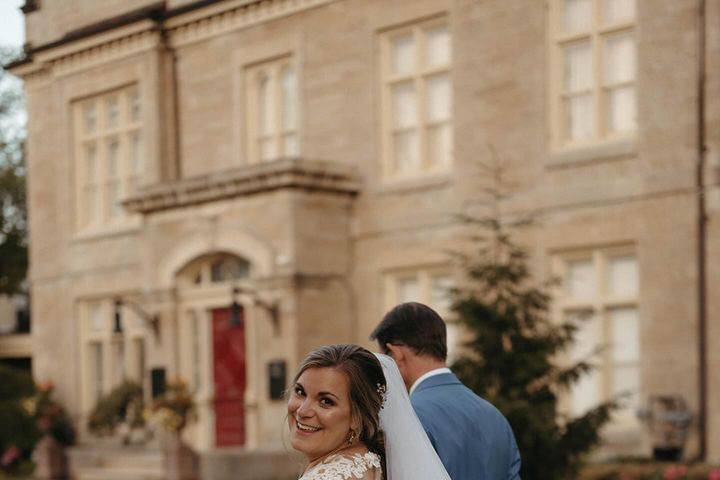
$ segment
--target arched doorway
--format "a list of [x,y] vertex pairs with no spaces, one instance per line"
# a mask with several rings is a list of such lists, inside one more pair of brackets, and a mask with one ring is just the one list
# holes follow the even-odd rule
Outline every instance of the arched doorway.
[[198,397],[200,418],[198,443],[207,447],[240,446],[246,443],[247,434],[245,408],[245,393],[247,386],[247,333],[245,327],[245,310],[241,304],[233,311],[231,306],[233,288],[247,281],[251,274],[251,265],[247,260],[229,253],[219,252],[201,256],[190,262],[177,273],[177,282],[181,313],[179,329],[181,352],[179,356],[181,374],[185,376]]

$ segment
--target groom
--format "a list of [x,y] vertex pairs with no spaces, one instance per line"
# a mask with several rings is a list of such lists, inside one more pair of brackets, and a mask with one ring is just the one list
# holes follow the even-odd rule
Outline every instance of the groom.
[[496,408],[464,386],[446,366],[447,349],[445,321],[430,307],[419,303],[411,302],[398,305],[388,312],[370,336],[370,340],[376,340],[382,351],[394,359],[409,391],[413,407],[452,480],[519,480],[520,456],[511,427],[505,418]]

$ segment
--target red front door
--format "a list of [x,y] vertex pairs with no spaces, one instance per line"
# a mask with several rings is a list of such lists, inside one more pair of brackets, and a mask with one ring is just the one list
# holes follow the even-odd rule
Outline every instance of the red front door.
[[216,446],[244,445],[245,439],[244,395],[246,385],[245,348],[243,310],[240,311],[240,325],[230,325],[231,312],[229,308],[212,310],[213,331],[214,390],[215,394],[214,402],[215,420]]

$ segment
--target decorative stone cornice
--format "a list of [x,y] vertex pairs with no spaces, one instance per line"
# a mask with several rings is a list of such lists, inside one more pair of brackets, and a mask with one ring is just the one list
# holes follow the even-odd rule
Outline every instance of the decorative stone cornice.
[[142,188],[136,195],[125,200],[122,205],[130,211],[145,214],[232,198],[259,194],[282,189],[329,193],[346,196],[354,196],[360,191],[360,181],[355,169],[346,165],[332,162],[314,161],[299,159],[284,159],[276,161],[239,167],[207,175]]
[[132,54],[144,51],[157,45],[162,35],[166,34],[171,46],[185,45],[327,4],[338,0],[228,0],[220,2],[200,2],[176,9],[167,10],[162,2],[70,32],[60,39],[51,43],[30,48],[25,59],[12,63],[8,67],[12,73],[22,76],[27,72],[47,70],[53,75],[62,75],[82,70]]
[[[49,64],[53,75],[58,76],[66,75],[91,68],[102,64],[151,50],[159,44],[159,35],[153,31],[147,30],[92,46],[74,51],[42,63]],[[37,60],[42,61],[39,55]]]
[[207,8],[170,18],[165,22],[164,26],[169,32],[170,43],[174,46],[184,45],[243,28],[258,24],[330,3],[336,0],[237,0],[216,3]]

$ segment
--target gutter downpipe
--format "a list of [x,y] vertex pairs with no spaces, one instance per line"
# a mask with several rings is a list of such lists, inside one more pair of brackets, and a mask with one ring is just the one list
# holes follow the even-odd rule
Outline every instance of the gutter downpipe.
[[698,425],[699,443],[697,461],[705,461],[707,449],[707,376],[708,372],[707,363],[707,334],[706,269],[707,217],[705,199],[704,171],[706,150],[705,139],[706,55],[706,0],[699,0],[698,25],[698,96],[697,112],[698,132],[697,138],[698,152],[696,178],[698,218],[697,256],[698,284],[698,339],[699,385]]

